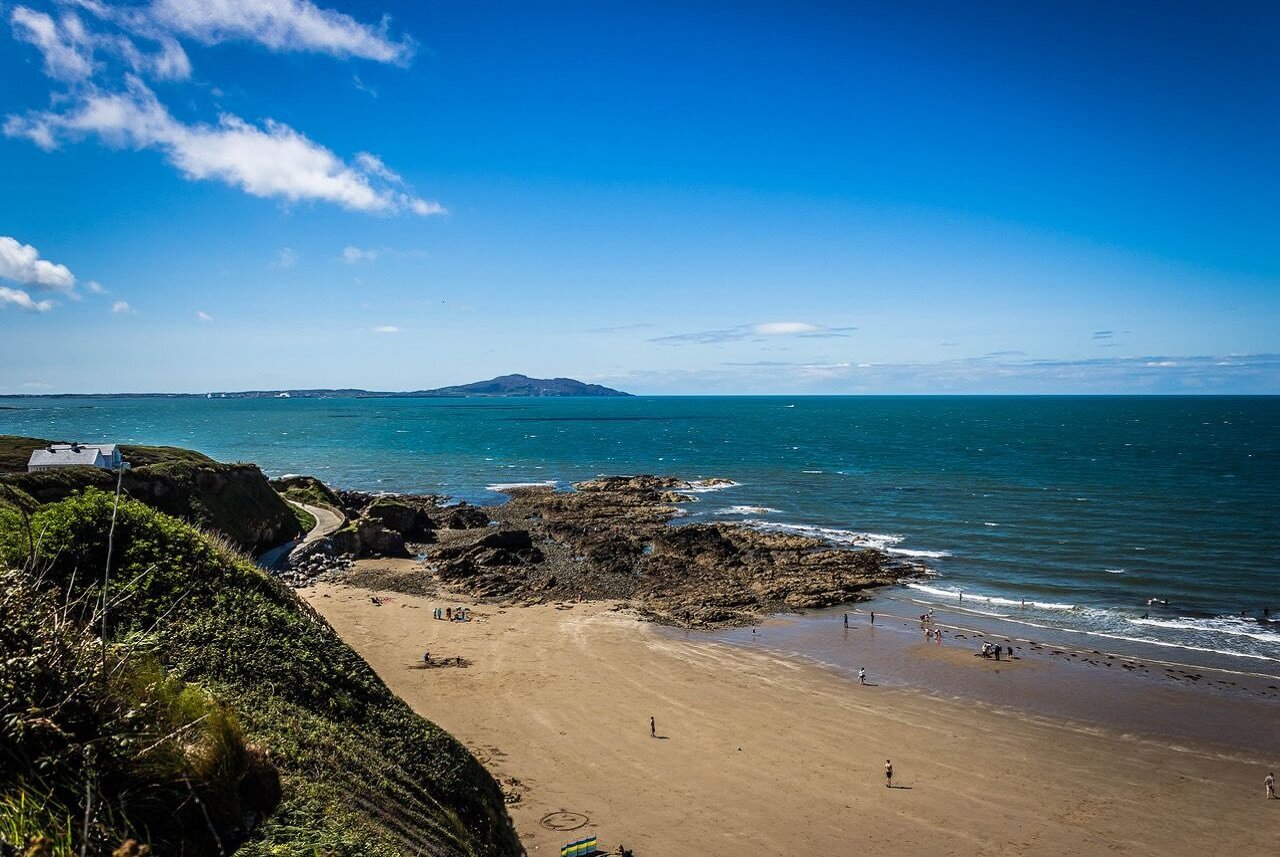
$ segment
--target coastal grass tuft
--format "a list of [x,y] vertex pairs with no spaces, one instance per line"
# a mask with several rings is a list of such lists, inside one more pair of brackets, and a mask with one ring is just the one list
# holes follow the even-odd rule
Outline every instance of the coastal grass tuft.
[[[145,732],[154,738],[179,733],[146,755],[150,768],[131,767],[115,757],[110,768],[130,774],[96,779],[105,813],[99,843],[125,836],[165,846],[165,853],[214,853],[219,839],[238,845],[238,854],[518,854],[519,848],[496,783],[456,739],[410,711],[312,609],[274,578],[191,526],[134,500],[125,500],[116,515],[109,615],[64,625],[80,644],[78,651],[101,655],[100,628],[106,628],[110,693],[102,699],[89,669],[100,657],[67,659],[77,691],[69,696],[85,710],[83,730],[117,728],[116,710],[134,710],[145,699]],[[92,488],[27,514],[0,510],[0,563],[19,570],[5,573],[48,604],[99,604],[113,496]],[[80,813],[84,762],[75,752],[86,740],[44,735],[58,764],[39,766],[30,752],[14,774],[0,774],[0,796],[24,789]],[[167,795],[166,806],[188,806],[194,814],[157,816],[138,795]],[[52,624],[28,606],[26,628]],[[24,647],[5,630],[3,657]],[[136,740],[111,743],[139,752]],[[234,819],[254,819],[249,830]],[[182,797],[188,787],[199,803]],[[152,777],[144,788],[137,776]]]

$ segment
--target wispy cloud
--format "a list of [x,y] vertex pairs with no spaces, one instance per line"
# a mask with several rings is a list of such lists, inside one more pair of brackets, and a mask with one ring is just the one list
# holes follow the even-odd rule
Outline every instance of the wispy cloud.
[[10,306],[29,312],[46,312],[52,309],[54,305],[52,301],[46,300],[34,300],[27,291],[0,286],[0,309]]
[[275,259],[271,266],[278,269],[289,269],[295,266],[298,260],[298,254],[292,247],[284,247],[279,250]]
[[374,87],[368,85],[361,79],[360,75],[353,75],[352,84],[359,91],[366,93],[376,100],[379,97],[378,92]]
[[197,318],[202,322],[208,323],[213,321],[213,317],[204,311],[202,310],[197,310],[195,314]]
[[373,328],[373,332],[380,334],[396,334],[400,332],[400,328],[398,326],[390,325],[384,325]]
[[636,323],[632,324],[626,324],[593,328],[583,331],[589,334],[606,334],[654,328],[656,326],[651,323]]
[[175,119],[141,80],[130,74],[124,93],[89,92],[65,112],[46,111],[8,117],[3,128],[7,136],[27,138],[46,150],[93,135],[109,146],[159,150],[189,180],[217,180],[259,197],[283,199],[292,202],[312,200],[330,202],[355,211],[379,213],[411,212],[426,215],[444,213],[443,206],[417,197],[384,177],[384,170],[369,171],[369,161],[360,159],[348,164],[330,150],[283,123],[268,119],[260,126],[226,113],[215,126],[202,123],[187,124]]
[[16,6],[9,17],[15,39],[34,45],[43,56],[45,73],[56,80],[77,81],[90,77],[94,72],[92,37],[80,18],[67,11],[58,20],[45,13],[23,6]]
[[379,254],[379,250],[362,248],[352,245],[347,245],[342,252],[342,260],[348,264],[354,264],[362,262],[370,262],[376,260]]
[[798,321],[775,321],[740,325],[735,327],[676,334],[650,339],[649,342],[670,345],[686,345],[717,344],[750,340],[762,341],[774,337],[825,338],[839,338],[848,336],[856,327],[834,327]]
[[373,262],[382,258],[397,260],[419,258],[429,255],[425,252],[420,250],[406,250],[389,247],[363,248],[353,245],[346,245],[339,258],[348,264],[355,264]]
[[341,57],[356,57],[386,63],[407,64],[416,48],[409,37],[392,38],[389,33],[389,19],[385,17],[375,26],[362,23],[344,13],[321,8],[305,0],[155,0],[145,13],[150,22],[177,34],[188,36],[206,44],[230,41],[252,41],[276,51],[314,51]]
[[815,362],[768,360],[723,363],[716,367],[694,370],[664,369],[624,372],[601,377],[601,383],[642,392],[692,393],[774,393],[797,392],[821,393],[958,394],[993,393],[1026,394],[1109,394],[1242,392],[1280,394],[1280,353],[1215,355],[1148,355],[1070,359],[1045,359],[985,356],[929,362]]
[[252,41],[275,51],[306,51],[406,65],[415,49],[408,36],[391,37],[387,17],[374,25],[304,0],[153,0],[149,4],[123,6],[92,0],[61,3],[57,17],[19,4],[8,16],[14,36],[40,51],[46,75],[64,85],[64,91],[51,93],[51,108],[5,116],[3,131],[9,137],[27,139],[49,152],[67,143],[93,138],[111,147],[157,150],[187,179],[221,181],[255,196],[292,202],[323,201],[361,212],[429,216],[448,213],[440,203],[420,196],[375,154],[360,151],[348,160],[292,127],[269,117],[256,122],[225,112],[214,122],[185,122],[173,117],[144,80],[184,80],[191,76],[190,61],[179,39],[215,44],[226,41]]
[[117,314],[136,314],[136,310],[132,308],[128,302],[124,301],[117,301],[112,304],[111,312]]

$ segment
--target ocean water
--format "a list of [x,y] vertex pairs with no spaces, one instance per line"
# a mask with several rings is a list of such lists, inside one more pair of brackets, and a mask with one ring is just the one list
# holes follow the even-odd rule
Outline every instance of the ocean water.
[[530,482],[560,485],[601,474],[657,473],[733,479],[732,488],[701,493],[684,518],[740,521],[764,528],[810,533],[841,543],[877,546],[929,569],[903,592],[913,603],[946,605],[1005,621],[1146,646],[1190,660],[1203,656],[1280,673],[1280,626],[1257,622],[1267,607],[1280,619],[1280,397],[640,397],[624,399],[443,400],[74,398],[0,399],[0,433],[67,439],[182,445],[224,460],[254,460],[269,474],[308,473],[341,487],[400,492],[436,492],[480,502],[501,502],[500,485]]

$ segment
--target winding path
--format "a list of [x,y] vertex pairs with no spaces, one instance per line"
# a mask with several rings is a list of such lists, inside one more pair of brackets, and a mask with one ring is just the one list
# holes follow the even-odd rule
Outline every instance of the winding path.
[[255,562],[260,568],[275,569],[295,549],[331,535],[345,523],[345,517],[340,513],[329,508],[298,503],[287,499],[290,504],[307,512],[315,518],[317,524],[301,539],[292,540],[269,550],[259,556]]

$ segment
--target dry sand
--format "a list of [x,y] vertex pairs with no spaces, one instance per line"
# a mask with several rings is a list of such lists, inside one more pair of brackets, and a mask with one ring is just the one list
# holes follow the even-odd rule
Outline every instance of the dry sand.
[[[593,833],[605,848],[624,844],[640,857],[694,853],[705,855],[859,854],[928,855],[1264,854],[1274,850],[1280,802],[1263,800],[1264,768],[1204,749],[1171,747],[907,690],[857,686],[830,669],[737,646],[680,639],[601,603],[521,607],[474,606],[471,623],[433,621],[432,608],[449,602],[388,593],[382,607],[371,604],[369,591],[322,583],[301,593],[414,709],[466,742],[507,789],[522,796],[510,810],[529,855],[557,854],[560,844]],[[424,650],[435,659],[461,656],[468,665],[420,669]],[[885,758],[893,758],[895,789],[884,787]],[[656,716],[658,740],[649,736],[649,716]]]

